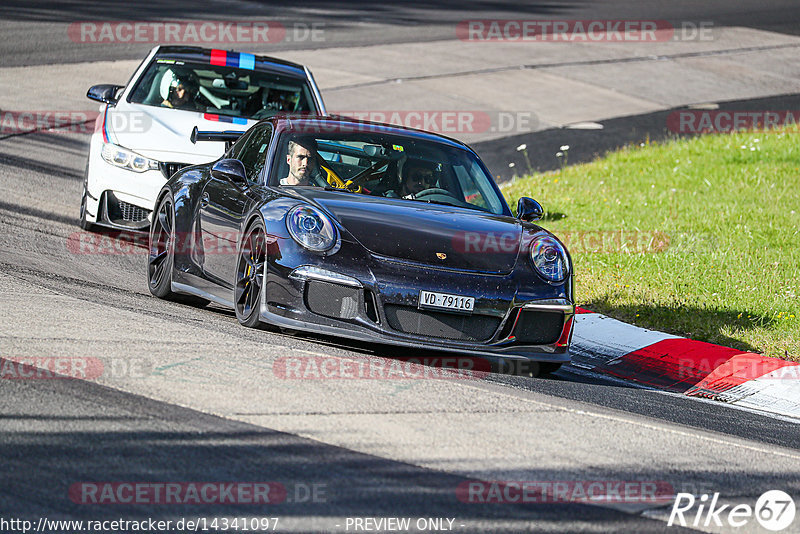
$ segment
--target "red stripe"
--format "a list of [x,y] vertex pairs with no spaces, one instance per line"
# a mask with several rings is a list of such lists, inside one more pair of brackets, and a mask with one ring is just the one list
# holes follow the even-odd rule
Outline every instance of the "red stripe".
[[555,346],[563,347],[569,345],[570,340],[572,336],[573,324],[574,316],[568,319],[565,323],[560,337]]
[[211,52],[210,64],[214,65],[225,66],[227,61],[227,52],[224,50],[212,49]]
[[687,391],[687,395],[708,397],[712,398],[732,388],[754,379],[758,378],[778,369],[788,366],[797,366],[797,363],[753,353],[743,353],[735,356],[717,368],[702,380],[691,390]]
[[219,115],[214,114],[204,113],[203,118],[210,121],[219,121]]
[[683,338],[666,339],[628,354],[618,359],[601,365],[596,370],[622,378],[658,388],[684,393],[725,363],[735,356],[741,354],[740,350]]
[[576,305],[575,312],[577,314],[581,314],[596,313],[587,309],[577,306]]

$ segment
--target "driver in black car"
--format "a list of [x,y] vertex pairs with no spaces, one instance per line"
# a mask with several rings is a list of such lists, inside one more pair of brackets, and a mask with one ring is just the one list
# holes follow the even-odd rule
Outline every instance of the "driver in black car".
[[280,180],[280,185],[287,185],[292,186],[319,185],[314,181],[314,176],[316,169],[316,144],[313,138],[299,138],[289,141],[286,159],[289,167],[288,176]]
[[412,199],[415,198],[417,194],[425,190],[436,187],[437,179],[434,165],[430,163],[420,160],[408,160],[403,167],[402,171],[403,179],[400,192],[400,197]]

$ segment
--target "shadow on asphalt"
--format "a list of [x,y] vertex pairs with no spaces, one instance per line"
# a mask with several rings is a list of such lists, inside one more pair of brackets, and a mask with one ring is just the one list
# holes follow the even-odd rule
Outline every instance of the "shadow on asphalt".
[[[15,428],[4,431],[0,451],[4,460],[0,472],[4,482],[0,495],[0,509],[14,517],[34,519],[40,517],[96,520],[153,518],[165,520],[183,517],[275,517],[288,518],[319,517],[325,522],[324,531],[334,530],[336,517],[449,517],[466,526],[454,531],[520,532],[521,525],[545,532],[571,532],[591,528],[609,532],[631,529],[638,532],[663,532],[663,523],[577,502],[558,504],[508,504],[464,502],[458,490],[472,478],[366,454],[290,434],[209,415],[81,381],[6,381],[0,382],[4,399],[35,397],[38,405],[9,411],[11,404],[2,403],[3,419],[10,419]],[[285,500],[254,504],[232,502],[203,504],[187,498],[176,504],[150,503],[154,492],[139,495],[143,502],[118,502],[133,495],[125,492],[105,493],[102,504],[84,503],[102,495],[85,484],[120,483],[264,483],[279,484],[285,491]],[[553,481],[597,478],[573,468],[560,471],[540,468],[536,456],[518,460],[531,480]],[[614,480],[661,479],[662,473],[634,473],[623,469],[605,476]],[[48,415],[57,405],[63,416],[57,421]],[[469,526],[478,521],[482,527]]]

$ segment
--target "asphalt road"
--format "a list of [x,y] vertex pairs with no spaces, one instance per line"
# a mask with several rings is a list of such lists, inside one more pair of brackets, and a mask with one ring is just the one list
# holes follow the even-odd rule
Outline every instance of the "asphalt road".
[[[455,487],[468,480],[653,480],[666,482],[677,491],[721,493],[724,500],[751,502],[768,488],[800,493],[800,443],[797,424],[702,401],[637,388],[567,370],[548,380],[493,374],[480,381],[282,381],[271,366],[284,355],[315,355],[340,358],[398,355],[398,350],[240,328],[230,313],[212,307],[201,309],[153,299],[146,289],[143,249],[121,247],[116,254],[79,254],[67,244],[80,236],[74,217],[80,193],[86,138],[76,134],[38,133],[0,140],[0,293],[4,302],[0,316],[0,354],[11,359],[27,356],[89,356],[123,364],[123,369],[92,380],[0,380],[2,410],[0,516],[90,519],[152,517],[279,516],[286,531],[338,531],[348,516],[455,517],[459,531],[665,531],[664,503],[621,509],[574,503],[551,505],[468,504],[456,500]],[[84,505],[66,499],[72,484],[88,481],[255,481],[278,481],[293,492],[317,485],[327,492],[317,501],[284,502],[255,510],[246,506]]]
[[294,24],[319,25],[326,30],[324,40],[305,39],[304,33],[298,33],[298,39],[286,39],[251,49],[261,52],[387,43],[411,43],[454,38],[454,24],[466,19],[490,19],[663,20],[676,24],[709,22],[718,26],[741,26],[796,35],[800,34],[800,11],[794,0],[772,0],[767,2],[756,0],[717,0],[669,2],[658,0],[549,0],[530,2],[510,2],[503,0],[423,2],[413,0],[380,4],[358,0],[336,2],[272,0],[264,1],[216,0],[190,5],[177,1],[140,0],[133,4],[110,1],[90,1],[52,2],[32,0],[9,0],[3,3],[0,31],[4,37],[0,45],[0,66],[32,65],[97,60],[130,59],[141,58],[152,45],[122,43],[110,45],[91,45],[71,40],[65,28],[69,23],[87,21],[215,20],[267,20],[280,22],[291,29]]
[[[76,224],[88,139],[78,134],[38,133],[0,138],[0,368],[21,357],[88,357],[103,360],[105,372],[92,380],[0,380],[0,518],[101,520],[119,518],[280,517],[278,531],[345,531],[348,517],[452,517],[456,532],[673,532],[665,523],[671,502],[643,503],[473,504],[458,500],[458,485],[471,480],[528,481],[655,481],[696,495],[720,492],[720,502],[753,504],[764,491],[778,489],[800,496],[800,434],[797,423],[730,408],[725,405],[651,391],[567,369],[546,380],[495,374],[478,381],[284,380],[275,371],[274,362],[287,355],[346,359],[422,354],[240,327],[231,313],[213,307],[195,308],[151,298],[145,283],[144,250],[107,240],[113,254],[77,253],[69,244],[85,238]],[[505,2],[449,3],[430,8],[424,3],[360,4],[213,2],[192,8],[191,18],[276,17],[285,22],[319,20],[330,26],[325,43],[280,43],[287,48],[451,40],[453,22],[469,17],[656,18],[718,22],[796,34],[799,27],[795,2],[713,2],[539,2],[520,6]],[[184,3],[139,3],[136,9],[116,3],[73,2],[57,8],[38,2],[5,2],[0,23],[2,67],[141,57],[150,45],[97,47],[74,44],[64,37],[65,20],[145,20],[186,16]],[[266,505],[80,504],[69,498],[74,484],[106,482],[277,482],[287,489],[287,501]],[[729,532],[733,529],[700,525],[697,530]],[[760,532],[753,520],[742,532]],[[319,490],[316,498],[305,497],[308,488]]]

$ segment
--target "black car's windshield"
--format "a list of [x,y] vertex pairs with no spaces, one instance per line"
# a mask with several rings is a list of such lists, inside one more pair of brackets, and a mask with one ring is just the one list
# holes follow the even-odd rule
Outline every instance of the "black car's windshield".
[[188,62],[158,57],[140,78],[131,95],[130,102],[161,107],[188,110],[242,118],[263,119],[278,113],[313,113],[317,111],[307,83],[302,79],[272,73],[240,68]]
[[278,143],[278,154],[271,177],[271,186],[303,186],[333,188],[356,193],[471,208],[496,214],[504,214],[504,203],[495,188],[492,180],[474,154],[464,149],[446,144],[413,137],[370,132],[302,133],[286,131]]

